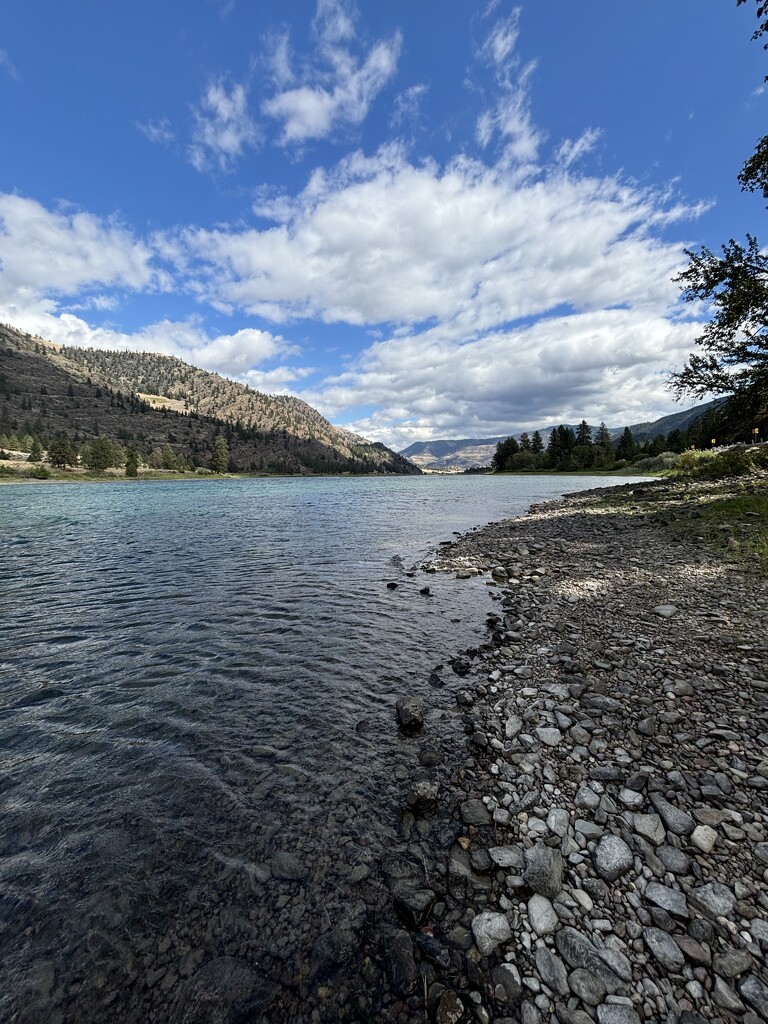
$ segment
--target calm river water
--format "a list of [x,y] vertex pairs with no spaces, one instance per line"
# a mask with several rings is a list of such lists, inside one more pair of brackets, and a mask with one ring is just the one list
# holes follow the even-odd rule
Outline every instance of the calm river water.
[[207,1020],[240,1019],[215,1004],[258,976],[298,986],[307,981],[303,964],[314,937],[348,906],[351,872],[366,873],[395,838],[409,748],[395,729],[394,700],[405,693],[421,696],[438,719],[459,682],[448,667],[437,671],[446,686],[435,688],[434,668],[481,637],[489,604],[484,583],[429,576],[433,597],[418,594],[426,579],[406,572],[456,531],[522,513],[535,500],[606,483],[601,477],[336,478],[20,486],[0,487],[0,1019],[18,1022],[196,1020],[192,989],[204,979],[211,1000]]

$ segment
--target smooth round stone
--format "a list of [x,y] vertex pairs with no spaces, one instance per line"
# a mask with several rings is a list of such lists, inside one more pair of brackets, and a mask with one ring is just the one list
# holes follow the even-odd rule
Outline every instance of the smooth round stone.
[[538,818],[529,818],[528,823],[528,828],[529,834],[533,834],[542,837],[546,835],[549,831],[547,824],[542,820]]
[[660,617],[669,618],[673,616],[678,610],[676,606],[672,605],[659,605],[652,609],[653,613]]
[[609,834],[603,836],[595,849],[593,856],[596,871],[600,877],[607,881],[612,882],[626,874],[634,866],[634,859],[631,851],[625,842],[618,836]]
[[594,908],[594,903],[589,894],[582,889],[574,889],[570,891],[573,898],[585,912],[590,913]]
[[527,906],[529,924],[535,933],[541,937],[553,934],[559,925],[559,918],[550,900],[536,893],[530,899]]

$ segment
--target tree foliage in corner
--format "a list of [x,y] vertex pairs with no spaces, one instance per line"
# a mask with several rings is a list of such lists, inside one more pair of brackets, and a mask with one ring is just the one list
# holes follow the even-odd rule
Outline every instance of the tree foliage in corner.
[[[698,253],[686,250],[690,266],[675,279],[680,284],[685,301],[702,301],[709,304],[713,315],[697,342],[704,353],[692,353],[683,369],[670,376],[669,385],[680,399],[685,393],[701,397],[708,393],[732,395],[742,412],[749,416],[762,415],[768,403],[768,253],[762,251],[755,236],[748,234],[746,246],[732,239],[722,246],[722,256],[704,247]],[[758,141],[754,154],[746,162],[738,177],[743,191],[760,192],[768,200],[768,135]],[[768,33],[768,1],[756,0],[758,27],[752,35],[758,40]],[[748,1],[737,0],[737,6]]]

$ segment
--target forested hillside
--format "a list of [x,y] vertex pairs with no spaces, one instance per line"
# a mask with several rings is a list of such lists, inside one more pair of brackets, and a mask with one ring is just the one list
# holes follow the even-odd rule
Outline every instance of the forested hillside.
[[298,398],[264,394],[232,380],[190,365],[177,358],[156,353],[100,350],[64,346],[59,350],[62,357],[93,379],[108,380],[112,387],[142,396],[150,405],[209,416],[263,431],[286,429],[293,436],[319,440],[345,451],[350,457],[354,454],[345,434],[331,424],[316,410]]
[[228,469],[241,472],[326,473],[415,473],[418,469],[382,445],[367,442],[333,426],[306,403],[294,398],[265,395],[167,356],[62,348],[6,325],[0,327],[0,449],[29,450],[32,444],[46,452],[54,439],[67,439],[75,450],[101,437],[116,443],[116,449],[133,449],[142,463],[159,468],[210,468],[216,439],[224,438]]

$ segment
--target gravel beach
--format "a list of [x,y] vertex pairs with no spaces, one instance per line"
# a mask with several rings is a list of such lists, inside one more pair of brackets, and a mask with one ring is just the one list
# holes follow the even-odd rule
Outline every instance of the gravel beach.
[[[526,517],[487,526],[444,546],[426,571],[488,576],[495,600],[487,642],[455,659],[451,668],[462,677],[455,716],[457,760],[450,772],[427,768],[408,793],[411,865],[391,887],[403,926],[394,935],[388,977],[399,1000],[381,1008],[381,1019],[458,1021],[582,1024],[719,1021],[752,1024],[768,1020],[768,582],[739,558],[738,522],[729,527],[723,554],[711,550],[694,531],[699,507],[711,497],[765,489],[764,479],[705,484],[660,481],[568,497],[533,508]],[[694,523],[683,541],[668,525],[683,519]],[[421,756],[428,754],[429,716],[427,708]]]

